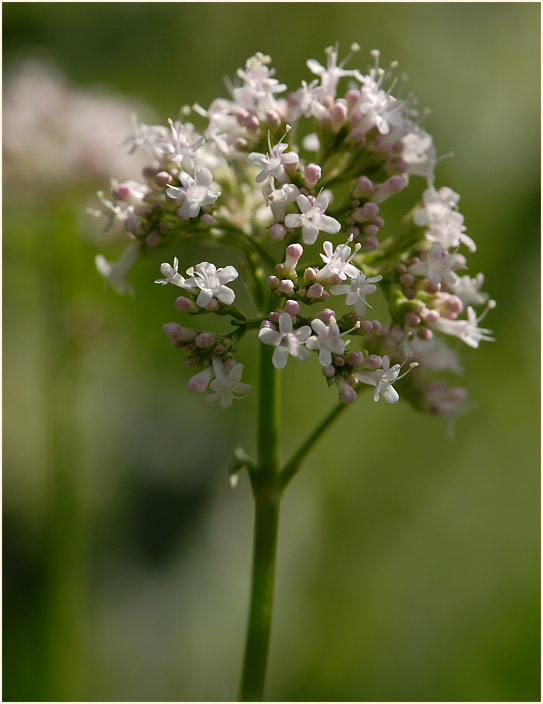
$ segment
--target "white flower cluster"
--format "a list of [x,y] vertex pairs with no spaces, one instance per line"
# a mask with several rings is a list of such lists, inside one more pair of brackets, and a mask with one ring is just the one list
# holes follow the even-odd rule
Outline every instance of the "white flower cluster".
[[[150,126],[134,121],[134,132],[127,141],[132,150],[143,148],[151,162],[143,169],[143,182],[112,183],[112,196],[99,195],[110,223],[121,221],[139,254],[183,241],[188,236],[239,248],[242,264],[221,268],[204,261],[180,275],[178,260],[161,266],[160,284],[172,284],[184,290],[174,303],[177,310],[188,315],[230,315],[235,330],[225,336],[168,322],[164,330],[175,346],[187,351],[186,364],[200,369],[187,385],[193,392],[214,391],[203,399],[227,407],[237,395],[246,395],[252,387],[240,381],[243,367],[234,358],[238,340],[255,329],[262,344],[273,346],[273,365],[282,370],[290,357],[305,362],[316,354],[326,381],[346,404],[355,401],[363,385],[374,386],[374,399],[395,403],[400,396],[394,385],[414,369],[402,383],[405,394],[417,407],[452,418],[465,408],[466,393],[426,378],[425,371],[462,372],[458,355],[439,335],[455,336],[472,348],[490,338],[490,331],[478,325],[495,303],[482,292],[483,276],[458,275],[468,265],[459,248],[475,249],[458,208],[459,197],[452,189],[434,187],[434,172],[437,160],[432,138],[421,126],[414,96],[401,99],[393,97],[395,62],[386,70],[379,66],[379,51],[367,73],[345,67],[359,45],[353,44],[351,54],[340,63],[337,46],[326,49],[326,65],[310,59],[306,65],[314,77],[292,92],[275,77],[270,57],[258,52],[239,70],[229,98],[216,98],[207,110],[198,105],[181,109],[180,118],[167,126]],[[382,216],[382,204],[408,186],[411,176],[423,177],[428,183],[422,200],[398,226],[387,226]],[[238,269],[253,297],[258,317],[250,319],[234,305],[235,292],[227,285],[238,278]],[[367,320],[368,300],[379,289],[388,309],[387,321]],[[121,291],[128,266],[117,267],[99,259],[98,268]],[[326,307],[331,296],[338,300],[336,310]],[[198,129],[186,117],[207,123]],[[479,316],[473,306],[487,305]],[[340,83],[347,82],[345,93],[339,93]]]

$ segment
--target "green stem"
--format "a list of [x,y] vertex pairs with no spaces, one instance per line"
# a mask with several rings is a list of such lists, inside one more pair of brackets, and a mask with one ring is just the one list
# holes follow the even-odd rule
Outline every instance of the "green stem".
[[256,468],[249,471],[255,500],[255,511],[252,574],[250,607],[242,675],[239,695],[240,701],[262,701],[263,696],[271,627],[277,533],[281,490],[279,484],[279,375],[272,363],[273,347],[260,345],[260,377],[258,427],[258,460]]
[[288,484],[299,470],[303,461],[314,445],[332,422],[337,418],[348,405],[340,401],[334,408],[323,420],[308,437],[282,469],[280,473],[280,482],[283,490]]

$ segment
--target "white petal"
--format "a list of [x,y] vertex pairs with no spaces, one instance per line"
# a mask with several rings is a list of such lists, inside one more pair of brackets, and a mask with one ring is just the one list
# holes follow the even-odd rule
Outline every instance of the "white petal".
[[237,270],[232,266],[228,266],[218,270],[217,275],[220,283],[225,284],[235,280],[238,276]]
[[266,327],[267,328],[261,328],[258,335],[261,342],[265,344],[271,345],[275,345],[279,343],[284,336],[279,332]]
[[276,346],[273,354],[272,361],[273,365],[278,369],[283,369],[286,365],[289,353],[288,347]]
[[395,389],[391,385],[387,385],[387,387],[383,390],[381,390],[381,394],[385,400],[389,403],[396,403],[399,399],[399,395]]
[[201,290],[196,300],[196,304],[201,307],[204,308],[209,304],[213,297],[212,292],[208,289],[204,290]]
[[234,302],[235,298],[235,294],[233,290],[225,286],[221,286],[214,292],[216,296],[222,303],[226,305],[230,305]]
[[288,214],[285,218],[284,222],[286,227],[290,229],[294,229],[300,227],[301,227],[303,221],[300,214]]
[[287,334],[291,334],[293,329],[292,317],[287,313],[282,313],[279,317],[279,330],[283,335]]

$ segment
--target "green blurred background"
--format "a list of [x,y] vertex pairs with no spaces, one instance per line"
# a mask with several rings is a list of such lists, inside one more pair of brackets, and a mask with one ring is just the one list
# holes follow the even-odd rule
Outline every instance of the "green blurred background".
[[[441,421],[417,413],[406,402],[391,406],[362,397],[318,445],[285,496],[281,518],[275,607],[267,691],[268,700],[361,701],[538,700],[540,696],[539,393],[540,7],[538,3],[43,3],[4,3],[3,8],[4,94],[15,67],[30,56],[55,63],[74,86],[151,105],[162,123],[184,105],[226,95],[223,80],[257,50],[271,54],[279,78],[293,88],[309,76],[305,59],[323,60],[323,48],[338,40],[345,54],[352,41],[360,42],[359,66],[370,64],[369,50],[380,47],[384,64],[396,58],[431,115],[424,123],[441,153],[455,152],[438,166],[437,185],[448,185],[461,194],[461,211],[479,250],[468,261],[471,274],[485,272],[485,288],[499,303],[484,323],[495,330],[496,341],[462,353],[474,408],[457,422],[455,439],[448,441]],[[96,223],[84,214],[98,188],[107,188],[107,169],[68,168],[56,178],[33,168],[33,150],[24,159],[4,165],[4,473],[4,700],[235,700],[247,613],[253,506],[246,478],[232,491],[226,469],[236,444],[254,451],[254,397],[222,413],[184,390],[188,372],[160,329],[173,315],[173,298],[152,283],[161,262],[179,252],[158,253],[134,271],[135,298],[107,292],[92,264],[96,251],[119,252],[119,243],[95,243]],[[313,364],[289,364],[283,375],[284,451],[285,457],[336,401]],[[256,378],[256,340],[248,339],[240,350],[248,381]],[[423,188],[414,178],[406,206]],[[92,119],[81,135],[92,143]]]

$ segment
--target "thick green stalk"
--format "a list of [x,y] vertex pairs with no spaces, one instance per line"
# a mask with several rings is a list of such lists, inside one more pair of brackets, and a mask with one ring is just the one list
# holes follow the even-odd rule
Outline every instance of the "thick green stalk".
[[263,696],[271,627],[276,549],[279,511],[281,492],[279,485],[279,375],[272,363],[273,347],[260,344],[260,374],[258,428],[258,460],[256,468],[250,474],[255,501],[255,521],[250,608],[239,697],[241,701],[262,701]]

